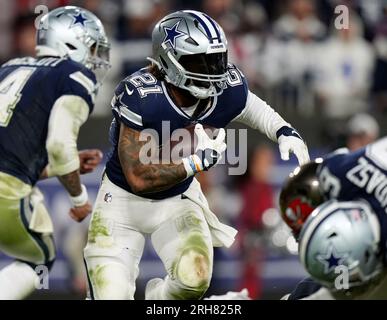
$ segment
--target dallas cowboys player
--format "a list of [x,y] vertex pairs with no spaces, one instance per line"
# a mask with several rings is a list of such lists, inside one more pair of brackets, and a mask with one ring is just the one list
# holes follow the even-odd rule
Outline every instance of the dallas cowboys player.
[[[201,12],[186,10],[169,14],[156,24],[152,33],[153,53],[151,66],[140,70],[123,80],[118,86],[112,101],[114,118],[111,128],[112,150],[97,198],[89,230],[88,243],[84,251],[86,266],[88,270],[91,299],[133,299],[139,262],[143,251],[146,234],[150,234],[153,245],[163,263],[168,274],[164,279],[152,279],[147,283],[145,295],[146,299],[197,299],[203,296],[209,285],[212,272],[213,246],[229,246],[233,243],[236,230],[219,222],[210,209],[197,181],[194,177],[196,173],[209,169],[218,163],[226,147],[224,127],[232,121],[239,121],[263,132],[271,139],[278,142],[282,158],[287,161],[290,152],[294,152],[301,164],[309,160],[307,147],[297,132],[263,101],[249,91],[245,77],[235,66],[227,63],[227,43],[223,30],[212,18]],[[145,129],[162,138],[166,123],[172,133],[181,128],[194,126],[198,142],[193,154],[183,157],[179,163],[145,163],[141,157],[142,149],[146,144],[141,134]],[[204,132],[203,125],[220,128],[217,138],[212,139]],[[160,141],[159,145],[170,139],[170,134]]]
[[[387,234],[387,161],[387,138],[384,138],[357,151],[349,153],[347,149],[340,149],[323,159],[318,159],[298,168],[293,172],[281,191],[280,202],[282,217],[292,230],[296,237],[299,237],[300,231],[304,223],[313,210],[323,202],[332,199],[336,199],[340,201],[350,201],[356,199],[363,199],[368,202],[377,216],[381,232],[381,255],[385,257]],[[301,283],[299,288],[295,290],[293,297],[304,297],[314,283],[308,280],[309,284]]]
[[[308,300],[333,299],[387,299],[387,270],[385,264],[386,259],[385,252],[386,245],[385,238],[387,230],[381,228],[383,223],[366,200],[361,199],[354,201],[344,201],[330,200],[316,208],[308,218],[300,233],[299,250],[300,260],[315,282],[305,281],[290,295],[290,299],[301,298]],[[316,283],[323,285],[317,287]],[[311,286],[314,290],[310,290]]]
[[37,34],[37,58],[29,57],[13,59],[2,65],[0,71],[0,250],[11,257],[16,258],[14,262],[0,271],[0,299],[21,299],[31,293],[40,279],[34,269],[38,265],[44,265],[49,269],[55,260],[55,246],[53,240],[53,226],[43,202],[43,197],[35,185],[39,179],[56,175],[69,194],[73,206],[69,215],[76,221],[80,221],[91,212],[91,208],[85,186],[81,184],[80,173],[91,172],[102,158],[98,150],[91,150],[78,155],[76,142],[80,127],[87,119],[93,108],[98,83],[95,74],[98,69],[106,69],[109,64],[105,57],[109,50],[109,45],[102,25],[99,19],[89,11],[76,7],[63,7],[54,10],[42,17]]

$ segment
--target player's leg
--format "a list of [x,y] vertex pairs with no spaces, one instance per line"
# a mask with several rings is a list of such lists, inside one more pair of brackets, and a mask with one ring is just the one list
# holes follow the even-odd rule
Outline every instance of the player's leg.
[[135,281],[139,272],[138,267],[144,247],[145,239],[141,233],[129,227],[125,217],[132,213],[127,211],[129,199],[126,192],[117,188],[108,181],[108,179],[104,179],[98,194],[95,206],[89,228],[87,245],[84,251],[85,263],[87,271],[89,286],[89,294],[91,299],[108,299],[119,300],[134,299],[135,287]]
[[[16,261],[7,266],[0,271],[0,299],[23,299],[33,292],[40,280],[36,270],[36,266],[45,266],[49,272],[55,258],[55,247],[49,221],[49,229],[47,229],[47,223],[48,215],[41,201],[36,201],[31,195],[21,200],[12,200],[0,198],[0,250],[6,254],[16,259]],[[35,231],[44,229],[49,232],[41,232]]]
[[162,224],[159,227],[151,236],[153,245],[156,251],[163,262],[168,274],[164,280],[160,279],[153,279],[148,282],[146,289],[146,299],[200,299],[208,289],[212,275],[213,259],[213,247],[210,232],[200,207],[189,200],[172,201],[168,209],[171,213],[172,217]]

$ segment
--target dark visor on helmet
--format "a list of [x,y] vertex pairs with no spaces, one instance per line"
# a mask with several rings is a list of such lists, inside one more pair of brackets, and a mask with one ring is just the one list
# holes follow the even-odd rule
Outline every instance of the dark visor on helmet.
[[187,71],[195,73],[213,75],[221,75],[226,73],[227,67],[227,52],[223,52],[225,53],[201,54],[185,55],[180,58],[179,62],[184,68]]

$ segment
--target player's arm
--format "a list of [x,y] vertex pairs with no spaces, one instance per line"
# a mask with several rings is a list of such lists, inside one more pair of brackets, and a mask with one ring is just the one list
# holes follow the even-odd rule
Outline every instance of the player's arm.
[[291,152],[295,154],[300,164],[303,164],[309,161],[309,156],[307,147],[303,140],[297,131],[266,103],[249,90],[247,96],[246,104],[244,110],[233,120],[240,122],[260,131],[263,133],[273,141],[278,142],[282,160],[288,160]]
[[118,146],[118,153],[123,172],[127,181],[134,193],[140,194],[165,190],[182,181],[187,178],[187,173],[182,163],[178,164],[171,163],[169,164],[143,164],[140,158],[141,149],[146,143],[146,141],[140,141],[140,132],[121,124],[120,129],[120,134]]
[[85,186],[81,184],[80,175],[80,161],[77,148],[77,140],[80,127],[87,120],[89,113],[89,108],[85,100],[79,96],[71,95],[64,95],[56,100],[50,114],[46,144],[49,164],[47,168],[49,176],[57,176],[59,180],[69,194],[73,205],[70,214],[75,220],[80,221],[84,219],[91,211],[91,206],[88,200],[88,194]]
[[210,139],[200,124],[195,127],[195,133],[198,138],[198,144],[195,154],[183,159],[181,163],[155,164],[150,163],[144,164],[141,160],[140,156],[142,147],[147,143],[140,140],[140,131],[133,129],[121,123],[118,147],[118,153],[123,172],[127,181],[134,193],[138,194],[158,192],[168,189],[189,177],[201,171],[207,170],[216,164],[221,159],[221,154],[226,148],[224,141],[225,135],[223,129],[216,139]]
[[[78,154],[80,162],[80,174],[86,174],[94,171],[99,164],[100,164],[103,157],[103,154],[101,150],[97,149],[85,149],[87,150],[82,150],[78,152]],[[48,165],[43,171],[40,176],[40,180],[43,180],[51,177],[52,171],[50,170],[50,166]]]

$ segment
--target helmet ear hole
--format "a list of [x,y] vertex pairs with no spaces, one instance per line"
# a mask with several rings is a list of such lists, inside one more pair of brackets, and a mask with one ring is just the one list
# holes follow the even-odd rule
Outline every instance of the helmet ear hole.
[[193,45],[198,46],[200,45],[191,37],[188,38],[184,41],[186,42]]
[[90,53],[93,55],[96,53],[97,45],[95,42],[94,44],[90,46]]
[[330,239],[336,237],[337,237],[337,233],[336,232],[332,232],[328,237],[328,239]]
[[69,43],[65,43],[66,46],[71,50],[76,50],[76,47]]

